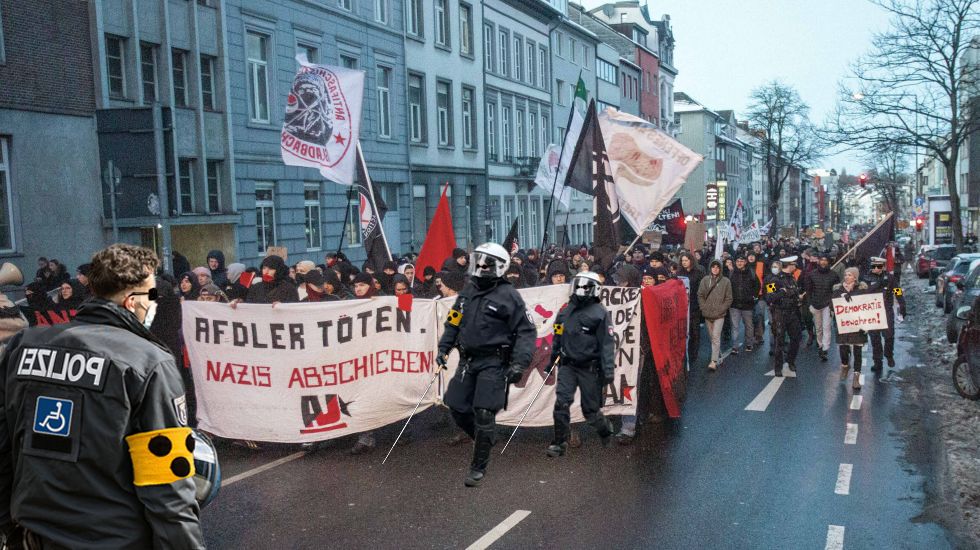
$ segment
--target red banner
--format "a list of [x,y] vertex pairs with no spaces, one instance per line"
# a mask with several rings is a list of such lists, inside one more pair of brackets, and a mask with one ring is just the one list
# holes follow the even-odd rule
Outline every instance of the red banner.
[[642,300],[644,317],[659,381],[666,409],[671,418],[680,418],[680,405],[675,388],[684,370],[684,360],[687,344],[688,324],[688,293],[683,283],[675,279],[659,285],[647,287],[642,290]]

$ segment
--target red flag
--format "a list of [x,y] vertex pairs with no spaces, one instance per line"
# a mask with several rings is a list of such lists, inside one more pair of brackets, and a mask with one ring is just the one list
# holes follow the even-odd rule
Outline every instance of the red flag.
[[431,266],[438,272],[444,260],[451,256],[456,244],[448,199],[446,193],[448,189],[448,183],[444,188],[438,205],[419,255],[415,265],[416,270],[415,275],[419,281],[423,281],[425,267]]
[[890,273],[894,273],[895,265],[895,261],[894,250],[893,246],[886,246],[886,271]]
[[682,282],[675,279],[659,285],[644,288],[642,292],[643,315],[645,320],[657,374],[668,415],[672,418],[681,417],[680,405],[686,391],[686,382],[679,379],[685,374],[684,357],[687,345],[688,323],[688,293]]

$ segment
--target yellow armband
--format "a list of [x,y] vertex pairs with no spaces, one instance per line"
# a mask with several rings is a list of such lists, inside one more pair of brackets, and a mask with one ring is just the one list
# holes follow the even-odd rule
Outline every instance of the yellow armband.
[[555,323],[554,326],[553,334],[558,335],[562,335],[563,333],[563,324],[557,323]]
[[462,314],[457,310],[453,309],[448,313],[447,323],[453,326],[457,326],[458,327],[460,323],[462,318]]
[[191,429],[186,427],[178,427],[135,434],[125,438],[128,444],[134,471],[134,486],[147,486],[168,484],[194,475],[193,451],[194,441]]

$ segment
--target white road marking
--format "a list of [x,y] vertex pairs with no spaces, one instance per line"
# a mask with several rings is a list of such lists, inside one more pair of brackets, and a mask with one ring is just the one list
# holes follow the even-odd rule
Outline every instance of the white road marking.
[[[792,371],[787,368],[783,370],[783,377],[790,378],[796,378],[798,373]],[[769,370],[764,376],[774,377],[775,375],[774,370]]]
[[854,395],[850,404],[850,410],[859,410],[861,406],[863,397],[860,395]]
[[846,444],[856,444],[858,433],[858,424],[846,423],[846,430],[844,442]]
[[745,409],[745,410],[762,412],[766,410],[781,385],[785,379],[784,377],[774,377],[767,385]]
[[866,385],[865,384],[865,374],[861,373],[859,376],[859,381],[862,386]]
[[825,550],[842,550],[843,548],[845,526],[829,525],[828,528]]
[[853,466],[852,464],[840,464],[839,469],[838,476],[835,488],[835,494],[842,495],[849,495],[849,487],[852,474]]
[[308,453],[300,451],[263,465],[222,480],[221,487],[226,487],[237,482],[274,468],[302,457]]
[[517,510],[507,518],[467,548],[467,550],[483,550],[487,548],[491,545],[508,531],[528,516],[532,512],[525,510]]

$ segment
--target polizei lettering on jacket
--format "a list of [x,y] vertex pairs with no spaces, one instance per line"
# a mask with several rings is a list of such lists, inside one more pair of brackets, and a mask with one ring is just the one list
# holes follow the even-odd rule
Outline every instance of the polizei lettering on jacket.
[[17,368],[17,377],[43,381],[101,391],[105,383],[106,358],[70,350],[46,348],[29,347],[22,350]]

